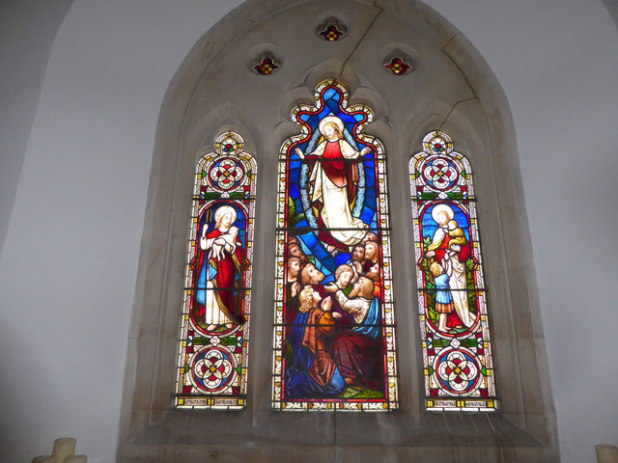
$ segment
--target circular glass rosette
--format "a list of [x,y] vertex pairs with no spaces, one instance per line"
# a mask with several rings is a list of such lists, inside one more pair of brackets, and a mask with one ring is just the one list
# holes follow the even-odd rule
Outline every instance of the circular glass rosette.
[[423,148],[426,153],[430,155],[449,154],[453,151],[453,144],[452,140],[446,133],[438,131],[428,133],[423,140]]
[[427,185],[436,190],[441,191],[449,190],[456,186],[459,180],[460,174],[456,164],[450,159],[444,156],[435,156],[428,159],[421,168],[422,176]]
[[219,191],[229,192],[236,189],[243,184],[246,175],[244,167],[240,160],[229,157],[222,157],[213,162],[208,171],[209,182],[213,188]]
[[189,378],[194,387],[204,392],[209,393],[221,391],[233,383],[236,376],[236,362],[233,354],[223,347],[216,346],[205,346],[197,351],[189,361],[190,371]]
[[437,357],[434,369],[434,374],[437,381],[443,389],[452,394],[458,395],[471,393],[478,387],[481,377],[481,367],[473,354],[465,349],[461,348],[455,348],[451,349],[446,349]]

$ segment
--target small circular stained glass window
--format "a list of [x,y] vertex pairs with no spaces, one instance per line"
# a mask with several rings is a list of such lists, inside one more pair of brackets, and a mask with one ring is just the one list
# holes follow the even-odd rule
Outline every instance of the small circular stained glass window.
[[267,54],[260,55],[254,62],[252,66],[253,71],[261,75],[271,75],[279,69],[281,65],[278,59],[269,53],[265,53]]
[[316,35],[326,41],[333,42],[338,41],[345,37],[347,33],[347,28],[341,22],[334,18],[330,18],[326,20],[316,28]]
[[398,76],[405,75],[411,73],[415,69],[416,65],[416,61],[412,57],[405,53],[397,50],[387,56],[384,62],[383,66],[386,71]]

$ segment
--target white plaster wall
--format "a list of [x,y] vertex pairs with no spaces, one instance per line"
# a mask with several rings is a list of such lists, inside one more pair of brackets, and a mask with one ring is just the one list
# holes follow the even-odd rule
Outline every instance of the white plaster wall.
[[[67,15],[54,42],[28,144],[0,264],[0,462],[26,461],[48,451],[55,436],[70,435],[78,437],[78,451],[89,454],[91,463],[113,462],[116,446],[123,375],[156,121],[163,95],[177,67],[201,34],[241,1],[189,0],[170,2],[163,0],[77,0]],[[562,460],[567,463],[594,462],[593,445],[601,441],[618,443],[618,404],[612,385],[618,378],[613,359],[618,347],[614,333],[618,318],[610,290],[618,273],[615,231],[618,227],[613,199],[617,197],[618,87],[618,30],[600,0],[519,0],[470,0],[466,2],[426,1],[460,29],[480,51],[501,81],[513,112],[522,167],[558,421]]]
[[53,41],[61,22],[74,0],[56,0],[52,2],[45,0],[31,0],[27,2],[19,0],[1,0],[0,6],[0,83],[0,254],[2,249],[7,230],[28,140],[36,110],[45,72]]
[[78,438],[78,451],[89,454],[91,463],[114,462],[117,438],[127,342],[156,122],[165,90],[178,66],[198,38],[239,1],[196,0],[170,1],[78,0],[71,8],[55,39],[27,149],[0,265],[0,421],[0,461],[10,463],[30,461],[36,455],[48,453],[55,437],[69,435]]

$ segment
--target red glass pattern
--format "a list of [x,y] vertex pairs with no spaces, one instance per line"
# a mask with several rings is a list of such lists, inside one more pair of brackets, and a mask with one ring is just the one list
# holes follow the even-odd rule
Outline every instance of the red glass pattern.
[[280,66],[272,56],[268,55],[262,57],[260,61],[253,66],[254,71],[259,74],[264,75],[269,75],[276,71]]
[[396,75],[403,75],[409,72],[411,68],[411,66],[405,62],[402,58],[398,56],[393,56],[386,64],[385,62],[384,68]]
[[334,24],[330,24],[324,29],[318,33],[327,41],[338,41],[345,33],[341,30],[340,30],[338,26]]

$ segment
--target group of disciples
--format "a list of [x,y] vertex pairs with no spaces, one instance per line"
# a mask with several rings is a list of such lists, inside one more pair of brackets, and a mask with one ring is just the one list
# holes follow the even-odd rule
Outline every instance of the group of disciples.
[[363,241],[356,244],[349,262],[336,268],[333,282],[323,284],[326,275],[308,260],[296,238],[291,238],[286,245],[286,315],[288,352],[285,375],[285,391],[288,398],[305,398],[337,396],[347,387],[357,386],[374,390],[382,390],[384,381],[380,306],[379,261],[379,245],[377,235],[368,232]]

